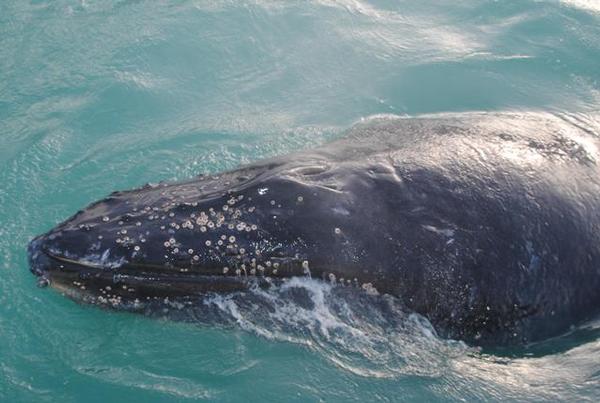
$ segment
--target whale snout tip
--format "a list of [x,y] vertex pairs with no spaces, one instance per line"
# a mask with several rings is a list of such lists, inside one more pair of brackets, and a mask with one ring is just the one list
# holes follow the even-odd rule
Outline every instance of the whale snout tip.
[[52,231],[48,233],[40,235],[32,239],[27,246],[27,255],[30,271],[36,276],[40,278],[49,278],[55,271],[63,269],[62,260],[66,260],[66,256],[74,256],[78,245],[70,244],[63,245],[63,240],[60,232]]
[[27,247],[27,252],[30,270],[37,278],[37,287],[44,288],[50,285],[50,277],[49,272],[51,268],[50,259],[43,250],[42,246],[44,241],[43,237],[37,237],[30,241]]
[[30,270],[33,274],[39,277],[44,276],[48,272],[49,268],[49,263],[46,256],[42,249],[44,238],[39,236],[30,241],[27,246],[27,253]]

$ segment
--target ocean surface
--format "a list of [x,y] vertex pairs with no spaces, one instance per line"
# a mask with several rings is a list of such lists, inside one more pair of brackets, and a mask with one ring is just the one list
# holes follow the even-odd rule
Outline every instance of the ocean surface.
[[[316,146],[337,137],[358,121],[380,114],[414,115],[461,111],[548,111],[572,120],[583,119],[600,110],[600,0],[404,1],[319,0],[143,1],[4,0],[0,2],[0,402],[33,402],[302,401],[600,401],[600,320],[580,325],[564,336],[524,348],[482,350],[439,338],[424,318],[404,312],[395,299],[368,295],[350,296],[333,286],[309,279],[296,279],[281,289],[264,291],[255,302],[215,295],[202,303],[226,320],[190,323],[103,310],[78,304],[49,289],[39,289],[27,266],[25,244],[89,203],[115,190],[227,169],[262,158]],[[271,309],[261,309],[265,301],[272,301]]]

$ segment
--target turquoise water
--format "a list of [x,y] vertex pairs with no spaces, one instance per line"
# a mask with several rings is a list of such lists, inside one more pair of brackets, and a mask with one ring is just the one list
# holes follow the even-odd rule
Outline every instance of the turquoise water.
[[297,285],[313,303],[297,307],[282,296],[278,316],[265,319],[254,307],[241,306],[225,298],[210,302],[231,317],[231,325],[189,324],[83,307],[50,290],[39,290],[27,268],[25,243],[89,203],[117,189],[125,189],[160,180],[183,179],[204,172],[214,172],[264,157],[320,145],[361,119],[380,114],[413,115],[453,111],[541,110],[582,119],[600,110],[600,0],[531,1],[265,1],[2,1],[0,5],[0,400],[9,402],[68,401],[126,402],[216,400],[326,401],[483,400],[600,400],[600,322],[578,326],[571,334],[526,349],[483,351],[437,338],[428,324],[412,314],[392,324],[379,317],[382,310],[399,310],[394,301],[367,302],[361,316],[327,285],[303,279]]

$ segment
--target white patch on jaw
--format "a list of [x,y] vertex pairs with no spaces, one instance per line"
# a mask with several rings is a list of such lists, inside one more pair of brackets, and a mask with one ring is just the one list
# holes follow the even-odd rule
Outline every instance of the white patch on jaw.
[[97,254],[89,254],[82,257],[68,256],[64,256],[70,259],[81,265],[94,266],[98,266],[110,268],[117,268],[121,266],[126,263],[126,259],[124,257],[114,260],[110,260],[110,250],[106,249],[101,255]]
[[455,232],[454,230],[450,229],[441,229],[434,226],[428,225],[422,225],[423,228],[429,231],[448,237],[453,237]]
[[100,262],[103,264],[107,262],[110,255],[110,250],[108,249],[106,249],[103,253],[100,258]]
[[343,215],[345,216],[349,216],[350,214],[350,212],[346,209],[342,207],[333,207],[332,210],[335,214]]

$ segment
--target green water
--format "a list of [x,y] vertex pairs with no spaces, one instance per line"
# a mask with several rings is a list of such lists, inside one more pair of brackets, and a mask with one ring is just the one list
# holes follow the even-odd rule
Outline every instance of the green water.
[[[389,328],[376,320],[347,322],[333,314],[328,303],[313,309],[283,309],[281,313],[294,330],[281,326],[276,331],[241,314],[233,327],[187,324],[83,307],[50,290],[39,290],[27,267],[25,245],[32,236],[45,231],[80,208],[114,190],[221,170],[260,158],[322,144],[362,118],[378,114],[409,114],[483,110],[541,110],[581,117],[600,110],[600,0],[530,1],[326,1],[23,1],[0,1],[0,400],[8,402],[125,402],[219,400],[323,401],[486,400],[600,400],[600,323],[585,324],[565,337],[520,351],[483,352],[436,338],[425,324]],[[315,296],[331,296],[332,289],[313,283],[303,285]]]

